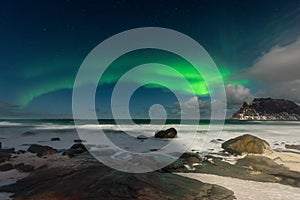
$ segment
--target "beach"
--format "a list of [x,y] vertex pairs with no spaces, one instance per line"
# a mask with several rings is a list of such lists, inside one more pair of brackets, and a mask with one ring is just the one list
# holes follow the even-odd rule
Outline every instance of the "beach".
[[[176,168],[168,168],[154,172],[153,177],[158,173],[158,183],[161,176],[169,176],[174,181],[172,188],[180,187],[179,181],[189,182],[193,179],[204,183],[220,186],[227,189],[228,199],[295,199],[299,198],[300,189],[296,179],[300,171],[300,155],[298,149],[291,149],[289,145],[296,145],[300,144],[297,134],[300,124],[296,122],[281,123],[277,122],[261,122],[246,124],[225,124],[222,134],[209,139],[202,134],[208,125],[200,125],[196,132],[193,125],[182,125],[178,137],[173,139],[180,143],[188,142],[194,134],[201,136],[195,141],[200,142],[208,139],[210,141],[206,145],[193,143],[185,154],[188,157],[181,157],[186,164]],[[75,176],[91,168],[98,168],[103,171],[98,176],[103,176],[107,171],[113,177],[127,177],[127,173],[121,173],[111,172],[109,168],[102,164],[85,150],[81,151],[85,142],[76,133],[74,125],[69,122],[60,123],[54,122],[13,122],[3,121],[0,126],[2,130],[1,141],[3,151],[14,148],[9,159],[0,165],[10,164],[12,169],[0,171],[0,186],[4,186],[1,190],[1,199],[8,199],[15,194],[20,197],[24,195],[20,187],[26,185],[34,196],[38,193],[45,195],[45,191],[36,190],[28,186],[37,179],[37,175],[49,177],[45,170],[49,171],[61,169],[63,175],[70,173]],[[250,133],[266,140],[270,145],[273,151],[259,155],[252,154],[244,155],[238,155],[224,154],[221,144],[227,140],[241,135]],[[119,139],[113,140],[118,144],[127,145],[130,150],[141,151],[145,148],[152,149],[158,148],[170,140],[146,139],[142,141],[134,137],[125,137],[114,124],[98,125],[104,130],[112,130],[111,134]],[[241,159],[246,165],[252,157],[262,160],[269,159],[276,164],[274,169],[277,170],[275,175],[269,172],[269,168],[247,169],[239,163]],[[125,126],[126,130],[133,134],[154,135],[156,129],[162,126],[149,126],[142,124]],[[36,144],[46,153],[41,156],[37,156],[39,152],[29,152]],[[286,176],[285,169],[289,172],[288,176],[295,176],[292,182],[281,177]],[[132,177],[139,181],[149,179],[141,174]],[[87,132],[95,129],[95,125],[83,125]],[[108,150],[100,146],[92,146],[102,153]],[[178,124],[169,124],[164,127],[174,127],[180,129]],[[196,195],[194,190],[185,189],[188,194]],[[56,194],[48,199],[64,199]],[[49,191],[53,191],[49,185],[42,181],[40,185],[46,185]],[[200,162],[189,159],[188,158],[198,156]],[[169,195],[168,190],[163,191],[162,197]],[[66,183],[75,182],[67,176]],[[220,169],[225,167],[227,171],[223,173]],[[190,178],[182,180],[176,176]],[[233,175],[236,171],[240,175]],[[145,189],[137,188],[141,192]],[[28,199],[35,199],[29,195]],[[141,143],[143,148],[136,144]],[[75,183],[72,187],[78,187]],[[80,181],[76,178],[79,186]]]

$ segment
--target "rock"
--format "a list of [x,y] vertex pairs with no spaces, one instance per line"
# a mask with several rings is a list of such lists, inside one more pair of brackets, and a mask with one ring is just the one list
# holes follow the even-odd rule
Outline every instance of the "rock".
[[27,152],[24,150],[19,150],[15,153],[18,154],[23,154]]
[[51,155],[57,153],[57,150],[53,148],[48,146],[44,146],[35,144],[32,144],[28,149],[27,151],[31,153],[36,153],[38,157],[41,157],[47,155]]
[[232,118],[230,119],[239,120],[300,120],[300,106],[299,106],[295,103],[291,101],[282,99],[262,98],[256,98],[250,103],[244,102],[240,110],[233,114]]
[[148,151],[155,152],[153,151],[158,151],[160,149],[154,148],[152,149],[151,149]]
[[222,139],[213,139],[209,142],[212,143],[219,143],[225,141]]
[[292,145],[286,144],[285,147],[287,149],[291,149],[300,150],[300,145]]
[[248,155],[247,156],[241,159],[237,160],[236,165],[239,166],[250,167],[255,170],[260,171],[271,171],[276,169],[278,168],[287,170],[285,169],[288,169],[284,167],[280,165],[279,165],[271,159],[267,157],[262,156]]
[[54,137],[56,138],[51,138],[51,141],[60,141],[60,138],[58,137]]
[[74,150],[79,154],[87,151],[86,147],[82,144],[79,143],[77,144],[72,145],[70,149],[73,149]]
[[292,171],[288,169],[288,168],[278,164],[273,160],[269,158],[263,156],[255,155],[247,155],[246,157],[237,161],[236,164],[238,166],[242,166],[254,171],[258,171],[265,174],[271,175],[277,177],[278,182],[284,184],[300,187],[300,172]]
[[76,139],[73,141],[76,143],[81,143],[86,142],[86,140]]
[[156,132],[154,137],[157,138],[175,138],[177,136],[177,132],[175,128],[170,128],[166,130],[163,130]]
[[261,154],[272,151],[270,146],[267,141],[261,139],[255,136],[249,135],[250,134],[246,134],[229,140],[225,142],[222,144],[222,148],[229,153],[235,154],[250,153],[257,154]]
[[13,168],[12,164],[8,163],[5,164],[1,165],[0,166],[0,171],[9,171],[9,170],[13,169]]
[[34,166],[30,165],[26,165],[23,163],[19,163],[21,164],[14,165],[14,168],[21,172],[30,172],[34,170]]
[[167,166],[161,169],[164,171],[167,172],[186,172],[187,170],[185,166],[185,164],[183,160],[184,159],[179,159],[175,161]]
[[138,140],[143,140],[148,139],[148,137],[143,135],[140,135],[138,136],[137,137]]
[[15,153],[15,148],[8,148],[4,149],[1,149],[0,151],[6,153],[10,153],[11,154]]
[[11,155],[9,153],[0,151],[0,163],[7,161],[11,158]]
[[170,173],[163,173],[155,172],[135,174],[133,173],[125,173],[116,171],[104,166],[95,165],[72,170],[64,168],[54,168],[37,170],[29,176],[13,184],[0,187],[0,192],[9,192],[14,193],[13,199],[36,200],[36,199],[59,200],[100,199],[113,200],[134,199],[147,200],[158,199],[162,200],[179,199],[189,200],[202,199],[228,200],[235,199],[233,192],[227,189],[217,185],[205,183]]
[[22,136],[31,136],[36,135],[36,133],[28,131],[27,131],[23,133],[22,132]]
[[70,148],[71,149],[69,149],[64,152],[63,151],[63,155],[68,155],[70,157],[74,157],[75,155],[83,153],[87,151],[86,147],[83,144],[79,143],[75,143],[77,144],[73,144]]
[[199,165],[200,164],[202,160],[201,159],[197,153],[183,153],[179,158],[179,159],[167,166],[163,168],[163,171],[172,172],[186,172],[192,169],[195,165]]
[[185,161],[185,163],[186,163],[191,167],[192,167],[196,164],[200,164],[202,160],[197,153],[185,153],[183,154],[179,157]]

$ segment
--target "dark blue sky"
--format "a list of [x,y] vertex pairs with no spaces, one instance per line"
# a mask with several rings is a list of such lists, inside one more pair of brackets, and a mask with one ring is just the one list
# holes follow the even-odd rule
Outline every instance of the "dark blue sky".
[[[273,0],[253,1],[223,0],[214,1],[204,0],[179,1],[175,0],[129,1],[118,0],[104,1],[74,1],[70,0],[64,1],[13,1],[6,0],[0,2],[0,50],[1,54],[0,67],[2,71],[0,75],[0,107],[1,117],[71,117],[72,89],[77,71],[87,54],[102,41],[111,36],[125,30],[141,27],[162,27],[177,30],[193,38],[203,46],[214,60],[221,71],[228,74],[224,78],[225,85],[228,97],[228,110],[230,115],[244,100],[249,100],[254,97],[269,96],[276,98],[285,98],[300,102],[299,91],[299,59],[300,13],[300,0]],[[142,88],[135,93],[136,100],[132,100],[132,116],[145,118],[150,104],[155,103],[160,103],[168,107],[171,113],[176,113],[176,101],[170,92],[157,88]],[[101,117],[110,117],[109,112],[107,108],[114,83],[109,83],[102,86],[101,92],[97,93],[96,109]],[[199,96],[201,102],[208,101],[208,96]],[[187,102],[192,96],[187,96]]]

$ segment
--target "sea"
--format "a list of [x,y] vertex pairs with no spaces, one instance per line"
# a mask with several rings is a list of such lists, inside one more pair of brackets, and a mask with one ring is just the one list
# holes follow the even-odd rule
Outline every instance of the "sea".
[[[286,144],[291,144],[300,145],[300,139],[299,134],[300,126],[300,121],[239,121],[231,120],[219,121],[202,120],[197,123],[182,122],[179,120],[168,120],[161,125],[159,119],[157,122],[146,119],[134,119],[135,124],[130,123],[126,120],[117,120],[105,119],[98,120],[97,124],[89,120],[81,120],[79,125],[75,126],[74,119],[0,119],[0,141],[3,148],[14,148],[17,150],[26,150],[30,144],[48,145],[60,150],[67,149],[74,144],[74,140],[81,139],[90,143],[89,136],[93,134],[93,143],[101,141],[103,134],[116,145],[129,151],[143,152],[149,149],[157,149],[161,148],[169,142],[163,143],[159,140],[153,138],[155,132],[172,127],[178,130],[176,141],[186,147],[184,151],[194,151],[202,153],[215,153],[221,151],[221,143],[229,139],[245,134],[249,134],[257,136],[269,142],[272,148],[281,151],[298,151],[285,148]],[[147,140],[142,140],[143,144],[140,146],[140,141],[135,138],[140,135],[150,138]],[[97,134],[95,137],[95,132],[101,132],[102,136],[97,139]],[[55,140],[54,138],[60,138]]]

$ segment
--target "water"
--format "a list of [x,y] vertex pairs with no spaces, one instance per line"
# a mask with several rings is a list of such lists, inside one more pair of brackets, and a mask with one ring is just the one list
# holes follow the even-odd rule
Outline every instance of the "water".
[[[196,150],[204,152],[211,151],[216,152],[221,150],[220,147],[221,142],[217,143],[210,142],[214,139],[226,140],[244,134],[250,134],[255,135],[268,141],[273,148],[278,149],[285,150],[285,144],[300,144],[299,130],[300,126],[300,122],[294,121],[283,122],[281,121],[236,121],[226,120],[222,132],[213,134],[213,130],[207,137],[207,131],[209,127],[209,120],[201,120],[198,125],[186,123],[180,125],[180,120],[167,120],[166,125],[161,125],[152,121],[152,125],[149,125],[150,120],[136,119],[136,125],[126,125],[127,120],[122,120],[121,124],[117,125],[113,119],[98,120],[100,125],[94,125],[88,120],[82,120],[80,128],[85,131],[86,135],[100,129],[105,131],[109,138],[119,145],[131,151],[143,152],[148,149],[159,148],[166,144],[158,144],[157,140],[148,140],[140,146],[135,137],[140,135],[144,135],[150,137],[154,135],[155,131],[171,127],[175,127],[178,131],[178,136],[177,141],[182,144],[186,144],[188,151]],[[14,147],[17,149],[27,149],[29,144],[35,143],[44,145],[48,145],[58,149],[67,149],[73,144],[75,139],[79,139],[77,132],[72,119],[15,119],[11,120],[0,120],[0,142],[2,142],[2,146],[9,148]],[[50,141],[55,137],[59,137],[61,141]],[[222,125],[216,122],[215,127],[222,128]],[[124,132],[134,137],[128,137]],[[29,131],[29,134],[23,134]]]

